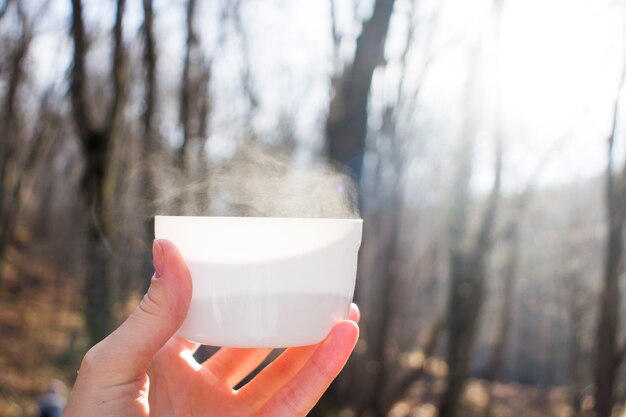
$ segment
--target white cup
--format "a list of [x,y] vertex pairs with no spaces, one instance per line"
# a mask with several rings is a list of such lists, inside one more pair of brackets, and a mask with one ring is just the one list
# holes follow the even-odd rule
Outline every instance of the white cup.
[[177,335],[207,345],[237,347],[284,347],[309,345],[321,342],[336,322],[347,318],[354,290],[357,266],[357,256],[362,234],[362,219],[282,218],[160,216],[155,217],[155,238],[168,239],[177,245],[190,270],[193,287],[193,295],[187,316]]

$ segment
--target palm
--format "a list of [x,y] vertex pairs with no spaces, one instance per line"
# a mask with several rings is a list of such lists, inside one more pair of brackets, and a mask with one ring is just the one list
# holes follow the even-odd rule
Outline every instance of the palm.
[[149,402],[151,416],[203,416],[304,416],[310,410],[339,371],[352,350],[356,334],[355,325],[345,322],[337,325],[326,340],[319,345],[288,349],[251,381],[236,392],[233,388],[265,359],[271,349],[243,349],[223,348],[201,365],[192,358],[192,353],[198,346],[178,338],[172,338],[154,359],[150,374]]

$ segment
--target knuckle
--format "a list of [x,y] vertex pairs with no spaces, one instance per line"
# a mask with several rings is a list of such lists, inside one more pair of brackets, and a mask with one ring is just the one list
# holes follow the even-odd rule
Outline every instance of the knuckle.
[[294,388],[288,384],[288,385],[283,388],[283,394],[281,397],[281,401],[285,408],[289,411],[290,415],[298,416],[302,416],[306,415],[307,411],[301,405],[298,400],[299,397],[298,394]]
[[160,317],[164,316],[162,312],[164,307],[164,303],[160,299],[154,295],[152,291],[148,291],[144,296],[141,301],[137,309],[148,316]]
[[99,368],[102,361],[102,341],[88,350],[84,356],[81,363],[80,368],[80,372],[85,372],[89,373]]
[[331,381],[334,377],[333,373],[329,368],[329,364],[322,361],[319,357],[314,356],[311,361],[311,364],[314,368],[316,372],[320,375],[326,380]]

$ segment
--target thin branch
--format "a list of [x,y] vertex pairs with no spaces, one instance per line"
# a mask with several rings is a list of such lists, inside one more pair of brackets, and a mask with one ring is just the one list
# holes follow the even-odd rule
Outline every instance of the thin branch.
[[333,46],[333,67],[334,75],[337,75],[341,66],[340,48],[341,40],[341,36],[339,33],[337,25],[336,7],[335,0],[329,0],[330,13],[331,17],[331,31]]
[[184,160],[187,147],[191,136],[190,127],[191,114],[190,111],[190,97],[192,93],[191,78],[191,56],[196,46],[197,40],[197,35],[195,31],[194,19],[196,4],[196,0],[188,0],[186,10],[186,43],[181,84],[180,97],[180,107],[179,120],[183,129],[183,142],[179,150],[179,159],[182,167],[184,164]]
[[408,60],[409,54],[413,46],[415,39],[416,24],[415,22],[417,11],[417,0],[411,0],[410,8],[407,14],[408,23],[407,28],[406,39],[404,47],[400,57],[401,68],[400,79],[397,90],[396,107],[399,108],[401,103],[408,64]]
[[[611,128],[608,139],[607,171],[606,176],[606,198],[610,221],[619,221],[619,218],[624,216],[626,213],[618,213],[618,205],[626,196],[626,162],[624,165],[618,178],[616,178],[614,170],[614,144],[618,126],[621,93],[626,80],[626,61],[623,67],[619,84],[613,107],[613,114]],[[621,206],[626,208],[626,204],[621,204]],[[619,189],[615,186],[619,184]]]
[[11,67],[9,76],[7,92],[4,99],[2,114],[2,120],[5,125],[11,123],[14,117],[18,90],[22,83],[24,76],[23,62],[28,54],[32,39],[32,30],[31,25],[21,3],[17,4],[17,12],[20,23],[20,39],[15,50],[12,55],[10,65]]
[[[624,86],[626,82],[626,63],[625,61],[622,71],[618,88],[613,108],[613,115],[611,129],[609,139],[609,144],[611,155],[613,151],[613,143],[615,139],[617,132],[619,116],[619,111],[621,103],[621,94],[623,90]],[[626,178],[626,163],[625,163],[620,175],[622,179]]]
[[234,27],[238,35],[241,45],[241,53],[243,64],[241,75],[243,90],[245,95],[248,100],[250,107],[250,113],[254,112],[259,107],[259,99],[252,78],[249,52],[248,39],[241,17],[242,0],[237,0],[233,2],[232,16]]

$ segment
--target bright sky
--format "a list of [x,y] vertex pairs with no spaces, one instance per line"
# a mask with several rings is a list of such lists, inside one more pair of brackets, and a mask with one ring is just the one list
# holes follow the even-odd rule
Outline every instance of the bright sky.
[[[489,27],[490,0],[419,0],[416,47],[412,55],[407,87],[412,88],[417,80],[423,77],[419,118],[441,124],[440,135],[424,138],[431,141],[458,135],[466,76],[466,48],[485,27],[483,82],[485,109],[493,109],[497,84],[501,89],[501,109],[508,139],[507,163],[515,177],[507,177],[511,187],[524,184],[537,162],[551,149],[556,149],[540,180],[546,185],[599,174],[606,163],[606,144],[613,102],[626,51],[626,8],[620,0],[506,0],[502,24],[502,48],[499,77],[495,60],[495,43],[488,37],[494,33]],[[323,119],[329,97],[328,78],[332,68],[329,1],[248,0],[242,16],[247,35],[253,80],[261,99],[261,107],[252,123],[266,136],[273,136],[280,112],[295,113],[295,130],[304,141],[318,144],[323,132]],[[218,154],[225,152],[245,120],[245,103],[236,98],[242,59],[241,44],[230,27],[227,31],[229,40],[215,60],[213,91],[219,105],[213,116],[212,151]],[[52,2],[52,9],[45,19],[44,30],[35,43],[32,64],[42,85],[65,76],[71,46],[66,37],[69,2]],[[157,0],[157,30],[162,58],[158,68],[166,88],[174,95],[182,57],[184,2],[180,0]],[[404,44],[408,0],[396,0],[396,12],[387,46],[388,68],[376,74],[373,108],[394,97],[398,73],[397,58]],[[348,58],[352,52],[358,27],[353,24],[353,2],[336,0],[339,23],[345,37],[342,53]],[[87,1],[88,27],[101,32],[107,31],[113,19],[111,2]],[[208,53],[213,53],[217,29],[214,11],[204,4],[198,12],[198,24],[204,35]],[[477,155],[483,169],[476,174],[476,187],[485,188],[490,182],[490,146],[480,146]],[[141,20],[139,2],[129,2],[127,38],[136,35]],[[370,2],[362,1],[358,13],[367,16]],[[175,137],[175,123],[165,124],[164,132]],[[165,114],[176,115],[174,101],[170,100]],[[427,56],[433,58],[425,75],[421,68]],[[97,53],[106,56],[106,42],[100,42]],[[626,144],[621,144],[617,155],[626,155]],[[489,117],[485,117],[484,129],[489,130]],[[425,122],[416,120],[416,129]]]

